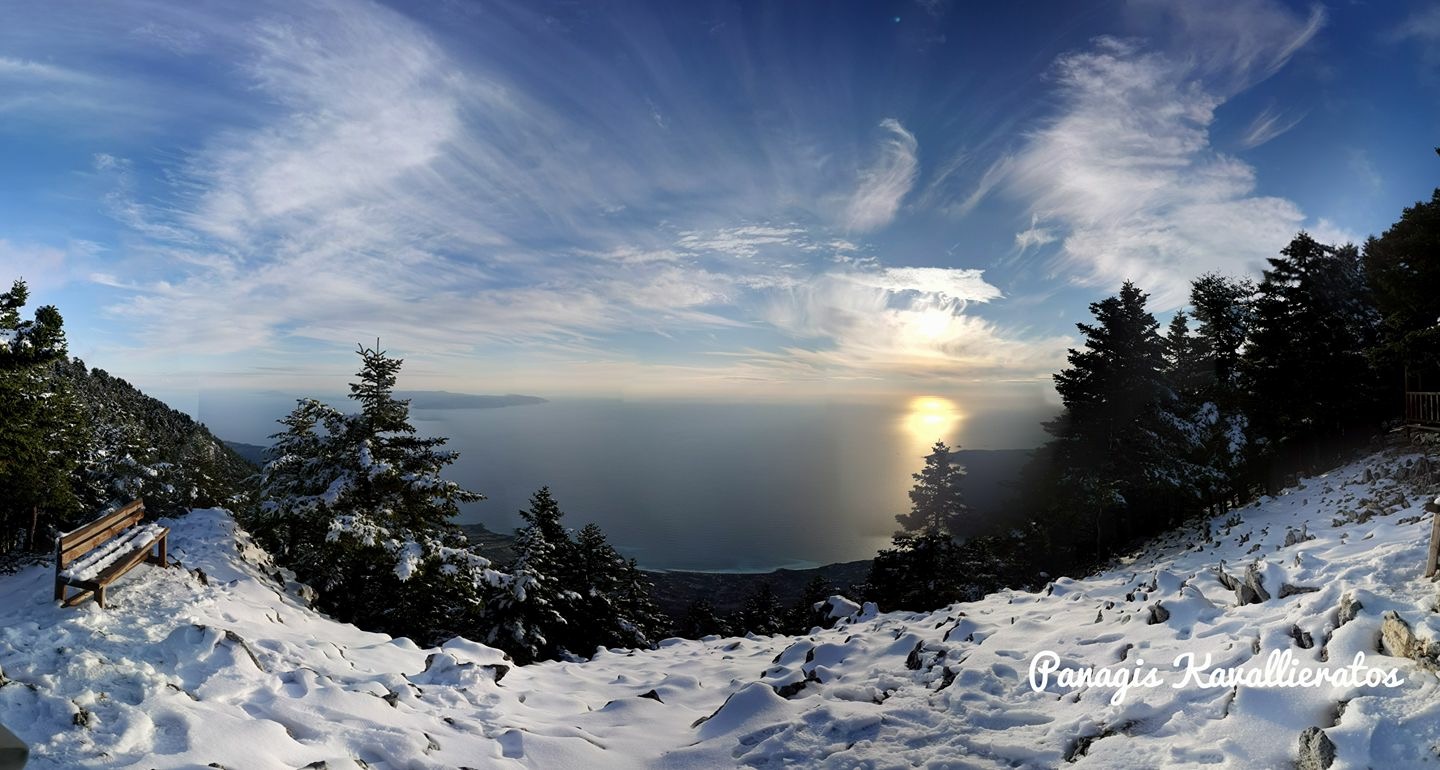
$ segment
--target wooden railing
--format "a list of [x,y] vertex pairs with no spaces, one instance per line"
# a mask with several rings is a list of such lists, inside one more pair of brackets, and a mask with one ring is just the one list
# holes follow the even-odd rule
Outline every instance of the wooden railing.
[[1406,421],[1410,423],[1433,424],[1440,424],[1440,392],[1408,392],[1405,394],[1406,400]]

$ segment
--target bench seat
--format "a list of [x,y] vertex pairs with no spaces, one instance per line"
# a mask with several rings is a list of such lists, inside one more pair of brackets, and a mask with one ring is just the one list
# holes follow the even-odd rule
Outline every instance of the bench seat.
[[[105,607],[105,590],[108,585],[142,561],[167,567],[167,546],[168,528],[153,523],[139,524],[144,515],[144,502],[137,500],[105,516],[57,538],[55,600],[66,606],[75,606],[93,594],[101,608]],[[80,588],[79,593],[67,596],[67,587]]]

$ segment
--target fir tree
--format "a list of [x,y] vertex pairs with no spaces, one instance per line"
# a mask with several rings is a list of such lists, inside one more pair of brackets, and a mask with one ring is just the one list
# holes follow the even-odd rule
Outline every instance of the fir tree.
[[772,584],[768,581],[762,581],[747,598],[743,606],[736,615],[733,625],[736,630],[759,635],[770,635],[782,633],[786,627],[785,618],[785,610],[775,593]]
[[75,430],[79,415],[69,392],[62,387],[48,388],[44,369],[66,355],[62,316],[52,305],[36,309],[33,320],[23,320],[22,311],[28,299],[28,287],[17,279],[9,291],[0,295],[0,518],[0,550],[10,550],[21,545],[37,551],[49,546],[48,534],[56,521],[68,520],[80,507],[71,482],[80,450]]
[[925,459],[925,464],[921,471],[911,476],[916,482],[909,493],[911,512],[897,515],[896,519],[905,531],[957,536],[968,509],[963,500],[962,483],[965,473],[964,467],[955,462],[951,451],[943,441],[937,441]]
[[1063,470],[1056,493],[1075,495],[1074,510],[1095,512],[1096,550],[1103,551],[1112,541],[1154,531],[1175,519],[1186,509],[1173,505],[1188,494],[1195,472],[1187,460],[1193,441],[1177,412],[1180,406],[1166,374],[1165,344],[1158,332],[1158,324],[1146,308],[1147,295],[1128,281],[1117,295],[1090,305],[1097,324],[1076,324],[1086,340],[1083,349],[1069,351],[1070,367],[1055,375],[1056,386],[1067,411],[1046,428],[1057,437],[1057,458]]
[[[1418,202],[1404,210],[1399,219],[1381,235],[1367,240],[1363,248],[1365,272],[1369,287],[1382,320],[1382,347],[1377,351],[1380,360],[1389,367],[1387,382],[1398,382],[1402,369],[1408,365],[1414,375],[1429,374],[1433,379],[1440,370],[1440,291],[1435,290],[1440,284],[1440,189],[1436,189],[1429,201]],[[1438,390],[1440,386],[1430,381],[1421,381],[1419,390]]]
[[1322,460],[1334,456],[1349,430],[1375,420],[1377,384],[1364,350],[1376,341],[1379,318],[1367,294],[1359,252],[1352,246],[1337,248],[1319,243],[1302,231],[1269,263],[1255,301],[1255,323],[1251,343],[1244,354],[1251,385],[1248,417],[1268,443],[1281,472],[1317,467]]
[[676,624],[676,634],[683,638],[697,639],[711,635],[728,636],[732,634],[731,626],[718,615],[714,606],[708,599],[699,598],[691,601],[684,613]]
[[469,551],[453,521],[460,503],[484,498],[442,477],[442,471],[456,459],[455,453],[442,450],[445,438],[420,438],[409,421],[407,401],[394,398],[393,388],[402,362],[377,349],[360,347],[362,365],[350,392],[361,411],[347,416],[314,400],[302,400],[282,423],[286,429],[274,436],[277,445],[262,477],[262,506],[257,516],[272,540],[278,540],[301,579],[321,587],[321,606],[347,620],[373,629],[414,636],[424,643],[443,641],[439,636],[474,621],[465,614],[478,606],[480,593],[512,587],[514,596],[527,593],[524,574],[514,582],[490,569],[489,562]]
[[508,581],[490,595],[485,605],[482,623],[488,628],[485,641],[506,651],[522,664],[553,657],[562,650],[560,636],[569,622],[563,612],[564,606],[571,602],[555,576],[544,571],[547,565],[553,565],[555,548],[539,526],[528,526],[518,531],[514,547],[518,556],[511,568]]

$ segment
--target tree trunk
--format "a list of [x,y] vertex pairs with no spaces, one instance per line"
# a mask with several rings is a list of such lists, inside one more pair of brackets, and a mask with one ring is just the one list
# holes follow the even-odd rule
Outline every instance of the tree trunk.
[[38,506],[32,506],[32,525],[30,529],[28,544],[29,550],[34,551],[38,550],[35,545],[38,525]]

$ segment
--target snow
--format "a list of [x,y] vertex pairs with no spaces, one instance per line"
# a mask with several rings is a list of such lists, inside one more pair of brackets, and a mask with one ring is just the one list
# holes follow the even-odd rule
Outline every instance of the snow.
[[164,527],[153,523],[130,528],[98,548],[90,552],[61,571],[60,575],[73,580],[92,581],[113,563],[137,549],[156,540],[164,532]]
[[[1337,747],[1337,767],[1413,767],[1440,760],[1440,682],[1415,661],[1376,652],[1383,613],[1397,612],[1421,639],[1440,639],[1434,585],[1420,576],[1432,516],[1419,504],[1435,494],[1396,480],[1410,457],[1391,453],[1368,458],[1207,524],[1216,537],[1205,543],[1196,531],[1173,533],[1091,577],[1057,579],[1040,593],[1006,591],[930,613],[883,613],[831,600],[853,614],[809,635],[664,641],[656,651],[601,650],[593,660],[514,667],[498,650],[459,638],[433,650],[340,623],[311,610],[223,510],[202,510],[169,522],[171,552],[188,570],[140,566],[111,587],[109,608],[60,609],[50,598],[52,573],[42,565],[0,578],[0,719],[32,747],[33,768],[304,767],[455,768],[965,767],[1082,767],[1291,767],[1303,729],[1320,726]],[[1290,655],[1300,666],[1340,671],[1363,652],[1368,666],[1397,670],[1400,687],[1327,683],[1302,688],[1133,686],[1119,698],[1115,687],[1050,682],[1038,692],[1030,686],[1030,662],[1045,650],[1069,671],[1161,669],[1169,682],[1182,679],[1169,663],[1179,655],[1210,656],[1215,667],[1261,667],[1275,655]],[[1223,560],[1227,576],[1242,578],[1251,564],[1271,599],[1241,606],[1216,569]],[[1345,596],[1363,607],[1343,625],[1337,608]],[[1283,584],[1316,590],[1280,596]]]

